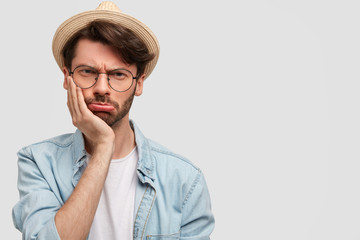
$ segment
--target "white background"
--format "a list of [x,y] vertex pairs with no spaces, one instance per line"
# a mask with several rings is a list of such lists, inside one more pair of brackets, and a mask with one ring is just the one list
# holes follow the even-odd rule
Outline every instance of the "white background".
[[[161,47],[161,55],[156,69],[146,81],[144,95],[135,99],[131,116],[146,135],[190,159],[203,170],[210,190],[217,225],[211,239],[274,239],[345,240],[360,239],[360,161],[360,111],[360,85],[359,81],[360,47],[360,26],[359,1],[337,0],[312,0],[292,1],[288,0],[216,1],[123,0],[115,2],[121,9],[146,23],[158,37]],[[1,92],[1,183],[0,226],[2,239],[20,239],[22,235],[12,226],[11,209],[18,199],[16,184],[17,175],[16,152],[23,146],[60,134],[74,131],[66,105],[66,93],[62,86],[62,75],[52,56],[51,41],[56,28],[67,18],[81,11],[95,9],[100,2],[92,0],[30,1],[2,1],[0,12]]]

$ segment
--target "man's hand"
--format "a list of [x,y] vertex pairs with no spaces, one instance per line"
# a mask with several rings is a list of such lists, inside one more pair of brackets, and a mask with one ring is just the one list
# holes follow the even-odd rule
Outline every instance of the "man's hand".
[[103,120],[92,113],[88,108],[85,102],[84,97],[80,88],[75,85],[70,75],[67,79],[68,83],[68,87],[67,92],[68,96],[68,100],[67,104],[71,115],[73,124],[84,134],[87,142],[92,151],[96,151],[98,147],[106,146],[111,148],[113,153],[115,135],[111,127],[106,124]]

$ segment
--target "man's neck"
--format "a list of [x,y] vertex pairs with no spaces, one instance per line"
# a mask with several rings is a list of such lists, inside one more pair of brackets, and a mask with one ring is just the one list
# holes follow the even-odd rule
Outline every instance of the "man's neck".
[[113,159],[117,159],[122,158],[126,156],[134,149],[136,145],[135,140],[135,135],[133,130],[130,125],[129,118],[125,116],[117,126],[113,128],[115,135],[115,147],[113,157]]

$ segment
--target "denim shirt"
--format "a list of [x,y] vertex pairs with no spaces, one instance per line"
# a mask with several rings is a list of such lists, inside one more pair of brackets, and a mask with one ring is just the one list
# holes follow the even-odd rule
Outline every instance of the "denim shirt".
[[[134,240],[142,239],[153,240],[180,239],[197,240],[208,239],[214,227],[214,219],[211,209],[210,198],[204,177],[201,171],[185,158],[173,153],[157,143],[144,137],[133,121],[129,121],[135,133],[135,137],[139,155],[137,170],[138,178],[136,193],[134,215]],[[62,207],[73,191],[86,167],[86,154],[83,136],[78,129],[75,133],[62,135],[21,149],[18,153],[18,187],[20,199],[13,208],[13,219],[15,227],[22,232],[23,239],[55,240],[60,239],[55,224],[55,214]]]

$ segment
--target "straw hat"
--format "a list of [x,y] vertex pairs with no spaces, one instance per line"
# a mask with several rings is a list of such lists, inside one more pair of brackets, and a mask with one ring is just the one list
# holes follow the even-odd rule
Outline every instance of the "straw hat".
[[80,13],[68,19],[59,26],[53,38],[52,47],[53,54],[57,63],[61,70],[64,68],[64,60],[61,51],[69,39],[78,31],[85,27],[86,25],[94,20],[106,20],[125,27],[133,31],[146,45],[150,53],[154,54],[155,58],[146,65],[144,73],[146,74],[146,79],[151,74],[157,62],[159,55],[159,44],[154,34],[145,24],[134,18],[126,14],[121,12],[119,8],[114,3],[109,1],[104,1],[94,10],[88,11]]

